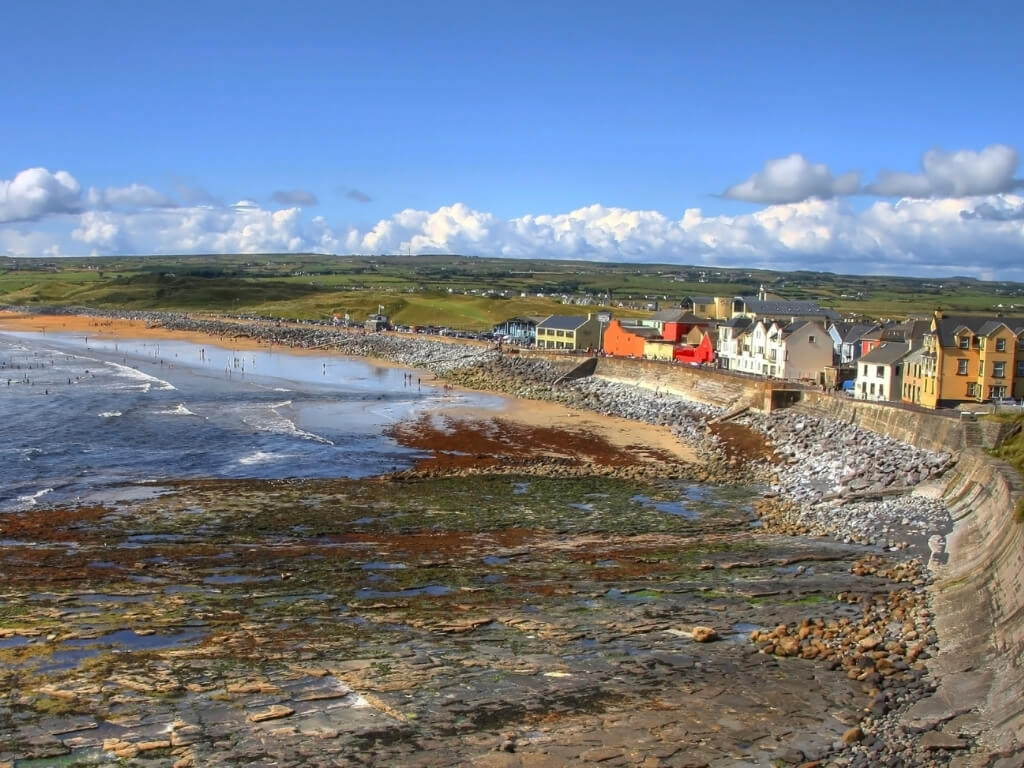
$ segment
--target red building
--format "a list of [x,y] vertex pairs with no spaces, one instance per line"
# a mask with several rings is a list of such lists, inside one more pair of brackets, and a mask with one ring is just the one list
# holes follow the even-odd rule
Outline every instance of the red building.
[[708,334],[704,333],[699,344],[695,346],[682,346],[675,349],[673,355],[674,359],[680,362],[693,363],[702,363],[709,364],[714,362],[715,356],[714,347]]

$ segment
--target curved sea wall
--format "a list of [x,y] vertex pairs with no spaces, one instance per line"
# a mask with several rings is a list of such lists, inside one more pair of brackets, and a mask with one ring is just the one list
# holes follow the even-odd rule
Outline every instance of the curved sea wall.
[[943,498],[953,518],[955,528],[947,538],[945,552],[933,560],[933,604],[941,651],[931,667],[940,685],[934,695],[911,708],[906,721],[910,727],[940,730],[951,738],[970,737],[996,754],[1002,753],[1014,761],[1024,752],[1024,627],[1024,523],[1017,518],[1016,505],[1024,493],[1024,482],[1014,468],[964,444],[971,443],[971,423],[937,414],[899,409],[806,391],[799,408],[871,430],[927,449],[958,454],[958,464],[947,474]]

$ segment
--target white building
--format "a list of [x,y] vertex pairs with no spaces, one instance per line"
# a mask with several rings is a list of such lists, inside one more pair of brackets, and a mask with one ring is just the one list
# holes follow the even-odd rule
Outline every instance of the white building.
[[880,345],[861,357],[857,362],[857,377],[855,385],[855,396],[859,399],[878,401],[899,401],[902,397],[902,379],[905,359],[912,351],[907,342],[888,342]]
[[748,327],[739,329],[734,325],[735,319],[720,327],[719,358],[728,357],[728,369],[774,378],[821,381],[824,369],[833,363],[833,341],[822,323],[815,321],[799,321],[786,324],[770,321],[757,321]]

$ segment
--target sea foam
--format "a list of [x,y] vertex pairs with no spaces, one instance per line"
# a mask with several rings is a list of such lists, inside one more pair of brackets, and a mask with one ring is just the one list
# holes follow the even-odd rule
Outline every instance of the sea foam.
[[176,388],[171,383],[145,373],[129,366],[107,361],[105,364],[114,368],[118,375],[127,378],[135,379],[144,383],[143,391],[148,392],[152,386],[159,390],[175,390]]
[[174,415],[197,416],[197,414],[188,409],[182,402],[172,409],[154,411],[155,414],[162,415]]

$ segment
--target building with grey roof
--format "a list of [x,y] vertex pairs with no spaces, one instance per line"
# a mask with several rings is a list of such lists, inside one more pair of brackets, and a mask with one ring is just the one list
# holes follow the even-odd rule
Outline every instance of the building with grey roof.
[[898,401],[902,399],[903,391],[903,363],[912,351],[910,343],[902,341],[884,342],[862,356],[857,362],[857,377],[855,387],[856,398],[878,401]]

